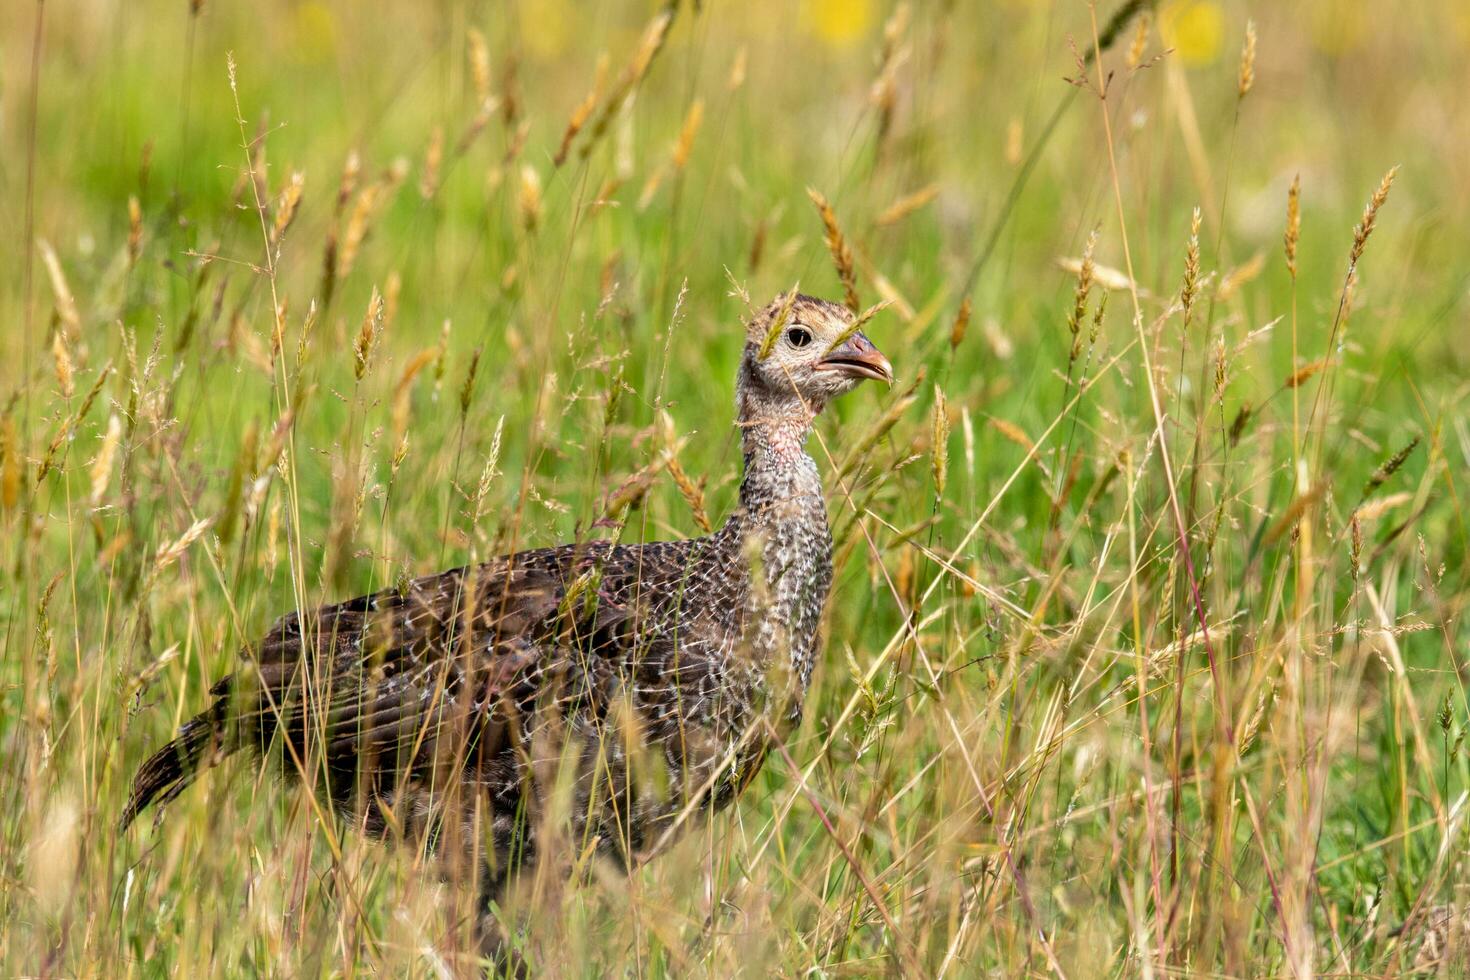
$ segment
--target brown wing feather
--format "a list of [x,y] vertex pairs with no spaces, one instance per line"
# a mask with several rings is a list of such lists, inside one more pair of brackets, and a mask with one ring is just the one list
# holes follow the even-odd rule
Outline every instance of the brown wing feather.
[[[493,751],[506,736],[507,702],[534,696],[539,677],[556,670],[572,651],[594,652],[613,644],[631,628],[629,610],[598,591],[590,574],[607,556],[606,550],[565,548],[531,553],[414,580],[401,590],[384,591],[279,619],[250,654],[251,666],[211,687],[215,702],[140,770],[123,822],[154,801],[177,795],[201,768],[248,744],[263,749],[279,736],[287,743],[287,766],[326,774],[333,797],[346,798],[368,777],[375,793],[390,790],[393,782],[419,768],[467,758],[470,750]],[[206,744],[219,748],[206,759]]]

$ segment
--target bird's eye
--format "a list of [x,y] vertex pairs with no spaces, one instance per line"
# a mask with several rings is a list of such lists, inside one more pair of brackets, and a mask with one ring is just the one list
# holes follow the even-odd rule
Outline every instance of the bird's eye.
[[803,348],[810,344],[812,340],[811,334],[805,329],[798,327],[794,327],[789,329],[786,336],[789,344],[793,347],[798,349]]

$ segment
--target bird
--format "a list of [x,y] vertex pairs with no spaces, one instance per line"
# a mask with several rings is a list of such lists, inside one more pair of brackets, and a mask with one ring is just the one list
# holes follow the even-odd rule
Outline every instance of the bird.
[[485,907],[538,862],[555,859],[546,829],[558,780],[572,787],[564,832],[576,854],[596,853],[629,870],[741,795],[760,769],[769,749],[798,725],[821,645],[821,622],[832,583],[832,546],[821,476],[804,445],[824,407],[865,380],[893,381],[893,366],[860,329],[865,321],[846,307],[791,290],[749,316],[734,389],[744,468],[737,502],[721,526],[701,538],[624,544],[592,540],[530,550],[408,581],[397,587],[280,617],[260,641],[241,650],[241,667],[209,688],[210,703],[139,767],[119,823],[124,831],[146,808],[173,800],[205,770],[240,751],[278,759],[281,769],[317,792],[346,823],[368,837],[416,839],[471,863]]

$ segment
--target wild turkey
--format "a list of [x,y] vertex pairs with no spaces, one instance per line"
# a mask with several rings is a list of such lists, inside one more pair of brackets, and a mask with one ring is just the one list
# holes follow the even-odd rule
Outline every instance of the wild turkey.
[[842,306],[800,295],[778,298],[751,321],[735,388],[745,467],[738,506],[716,533],[689,540],[623,546],[597,541],[523,552],[280,619],[258,645],[243,651],[247,666],[211,687],[213,703],[140,767],[120,823],[125,829],[146,806],[174,799],[199,772],[239,749],[265,752],[279,739],[284,769],[324,793],[346,820],[369,835],[428,835],[440,851],[457,848],[480,873],[480,893],[487,902],[543,852],[538,837],[549,789],[564,763],[576,767],[569,825],[573,855],[595,849],[627,867],[705,814],[733,801],[761,766],[771,735],[798,722],[819,646],[819,622],[831,581],[831,543],[818,469],[802,446],[825,403],[869,378],[892,381],[891,367]]

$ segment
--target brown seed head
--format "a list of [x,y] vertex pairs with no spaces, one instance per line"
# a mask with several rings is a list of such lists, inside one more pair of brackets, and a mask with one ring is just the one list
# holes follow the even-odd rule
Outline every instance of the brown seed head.
[[1364,250],[1368,239],[1375,227],[1378,213],[1386,200],[1398,170],[1396,165],[1386,173],[1365,208],[1362,219],[1354,231],[1354,240],[1350,255],[1349,268],[1355,268]]
[[972,305],[971,298],[967,296],[962,302],[956,315],[950,334],[950,344],[952,349],[957,348],[963,341],[967,332],[972,313]]
[[808,188],[808,195],[818,210],[825,229],[824,240],[832,257],[838,275],[844,290],[844,302],[848,309],[855,314],[861,310],[855,282],[855,269],[852,251],[839,225],[834,211],[825,196],[813,188]]
[[560,144],[553,158],[554,165],[559,168],[565,161],[570,151],[571,145],[587,122],[596,106],[604,86],[609,62],[607,54],[603,53],[599,56],[596,67],[594,84],[583,99],[573,110],[562,136]]
[[127,242],[127,252],[129,264],[135,264],[141,252],[143,233],[141,207],[137,196],[130,196],[128,200],[129,226],[129,232]]
[[354,342],[355,365],[354,370],[356,380],[361,381],[367,371],[383,320],[384,312],[384,302],[381,293],[374,287],[358,334]]
[[461,423],[465,419],[472,402],[476,377],[482,352],[480,348],[476,348],[472,354],[460,392],[460,405]]
[[1297,251],[1299,239],[1301,218],[1300,211],[1300,175],[1296,174],[1288,191],[1287,212],[1287,221],[1284,239],[1284,246],[1287,268],[1294,281],[1297,275]]
[[1095,269],[1093,256],[1098,237],[1096,230],[1089,234],[1078,269],[1076,283],[1074,289],[1074,302],[1066,323],[1073,338],[1070,359],[1074,360],[1080,353],[1081,348],[1080,329],[1086,318],[1088,296],[1093,282]]
[[1198,294],[1200,278],[1200,257],[1199,234],[1201,223],[1201,211],[1197,206],[1192,214],[1190,237],[1187,245],[1184,277],[1180,298],[1186,327],[1189,322],[1195,300]]
[[1369,496],[1393,475],[1406,461],[1419,444],[1419,437],[1415,436],[1402,448],[1377,468],[1366,483],[1363,492],[1365,498]]

